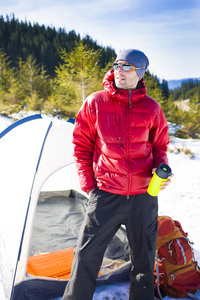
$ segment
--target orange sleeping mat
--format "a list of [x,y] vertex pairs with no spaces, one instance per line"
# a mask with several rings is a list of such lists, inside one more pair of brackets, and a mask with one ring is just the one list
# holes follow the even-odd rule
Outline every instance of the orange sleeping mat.
[[50,253],[33,256],[28,258],[27,269],[27,273],[33,275],[37,276],[41,276],[53,278],[65,279],[66,280],[70,278],[70,276],[74,254],[74,249],[76,248],[72,248],[64,250],[63,250]]

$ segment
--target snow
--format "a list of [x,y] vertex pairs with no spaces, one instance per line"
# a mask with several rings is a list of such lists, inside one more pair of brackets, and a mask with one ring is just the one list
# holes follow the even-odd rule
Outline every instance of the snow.
[[3,117],[5,116],[0,116],[0,132],[1,132],[5,129],[10,125],[14,122],[13,121],[11,118]]
[[[174,175],[171,183],[166,190],[159,192],[159,215],[167,215],[180,222],[183,228],[188,234],[189,239],[194,242],[194,251],[196,260],[200,263],[200,233],[199,235],[200,220],[199,216],[200,210],[200,195],[199,191],[200,173],[200,140],[187,139],[180,139],[172,137],[169,147],[168,156],[170,166]],[[103,300],[105,299],[110,300],[115,299],[128,300],[128,282],[123,283],[117,283],[97,288],[93,298],[93,300]],[[12,123],[12,119],[0,116],[0,132]],[[0,300],[5,300],[2,284],[2,281],[0,277]],[[164,300],[173,300],[169,297],[165,297]],[[200,291],[196,295],[200,299]],[[174,128],[170,127],[170,131]],[[0,269],[1,267],[1,260],[0,262]]]

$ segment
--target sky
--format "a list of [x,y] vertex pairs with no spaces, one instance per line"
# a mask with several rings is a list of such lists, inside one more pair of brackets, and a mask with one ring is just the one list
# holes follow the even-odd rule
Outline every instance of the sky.
[[57,29],[62,28],[67,32],[74,30],[83,37],[88,35],[101,46],[106,47],[108,46],[113,48],[117,54],[124,49],[138,49],[144,52],[150,60],[149,71],[161,80],[163,79],[167,80],[189,78],[200,78],[200,0],[55,0],[0,0],[0,16],[5,17],[14,14],[16,19],[47,26],[54,27]]

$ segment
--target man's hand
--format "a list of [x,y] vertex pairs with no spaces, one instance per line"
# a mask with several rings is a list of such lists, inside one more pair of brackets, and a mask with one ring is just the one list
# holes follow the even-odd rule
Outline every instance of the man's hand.
[[[172,172],[168,177],[168,180],[167,181],[163,181],[160,187],[161,190],[164,190],[171,182],[171,180],[174,175]],[[157,168],[153,168],[152,170],[152,174],[154,174]]]

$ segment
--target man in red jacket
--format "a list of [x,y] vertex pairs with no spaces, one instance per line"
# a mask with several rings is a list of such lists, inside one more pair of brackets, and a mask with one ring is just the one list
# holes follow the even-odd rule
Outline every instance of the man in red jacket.
[[[104,90],[92,94],[84,102],[77,116],[73,136],[74,152],[81,188],[90,195],[87,212],[81,228],[73,262],[71,277],[64,294],[63,300],[91,300],[95,289],[96,280],[102,261],[104,253],[110,240],[123,223],[126,227],[130,250],[132,265],[130,277],[131,281],[130,290],[130,300],[154,300],[154,278],[153,271],[157,233],[158,202],[157,197],[152,197],[146,192],[153,173],[160,163],[168,163],[166,152],[169,141],[167,123],[162,110],[158,103],[147,95],[143,76],[149,64],[148,59],[144,53],[138,50],[128,49],[121,52],[117,57],[113,65],[113,69],[106,74],[103,82]],[[169,184],[170,178],[168,182],[163,182],[163,189]]]

